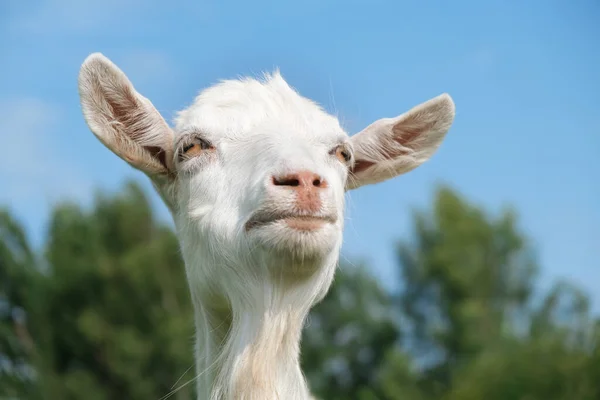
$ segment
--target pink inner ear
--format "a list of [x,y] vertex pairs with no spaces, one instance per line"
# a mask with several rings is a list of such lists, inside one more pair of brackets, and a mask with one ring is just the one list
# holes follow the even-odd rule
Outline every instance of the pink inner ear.
[[156,146],[144,146],[144,149],[148,151],[152,156],[152,157],[157,159],[167,170],[168,168],[166,160],[166,155],[165,150],[161,148]]
[[394,140],[403,146],[410,147],[410,145],[419,135],[423,131],[419,129],[419,128],[401,125],[395,125],[392,130],[394,135]]
[[[114,99],[110,97],[109,93],[106,93],[105,97],[108,104],[111,108],[115,119],[120,122],[125,129],[123,131],[129,138],[135,141],[139,141],[145,133],[152,129],[149,122],[145,119],[145,116],[141,109],[141,105],[138,100],[128,87],[120,91],[124,97]],[[152,157],[159,161],[162,166],[168,169],[166,158],[166,154],[163,148],[156,146],[143,146],[144,149],[149,152]]]
[[370,161],[364,160],[356,160],[352,169],[351,168],[351,173],[356,174],[361,172],[367,169],[375,164],[375,163]]
[[425,132],[428,132],[432,130],[436,124],[436,120],[428,121],[417,112],[415,113],[411,113],[395,125],[392,129],[394,140],[401,144],[402,146],[410,148],[412,147],[411,145],[419,136]]
[[[427,121],[422,114],[417,112],[406,115],[392,127],[390,136],[387,132],[387,138],[396,142],[406,149],[402,149],[394,146],[381,146],[378,150],[381,161],[394,159],[398,157],[410,154],[415,148],[419,146],[419,138],[423,133],[431,130],[435,127],[436,121]],[[354,166],[351,171],[354,175],[366,170],[376,164],[376,162],[360,159],[356,159]]]

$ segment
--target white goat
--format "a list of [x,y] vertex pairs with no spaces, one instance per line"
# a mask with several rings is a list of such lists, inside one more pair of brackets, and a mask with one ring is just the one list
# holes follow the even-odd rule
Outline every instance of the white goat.
[[195,309],[197,388],[200,400],[257,399],[307,400],[310,394],[299,364],[301,329],[310,309],[325,296],[334,276],[342,240],[345,191],[381,181],[408,172],[427,160],[435,152],[453,122],[455,107],[447,93],[434,98],[397,117],[379,120],[350,138],[335,118],[291,88],[277,72],[260,80],[225,81],[200,93],[191,106],[178,114],[172,129],[149,101],[137,92],[123,72],[101,54],[95,53],[86,58],[79,75],[79,89],[84,116],[90,129],[102,143],[117,155],[148,176],[172,213],[186,266],[187,276]]

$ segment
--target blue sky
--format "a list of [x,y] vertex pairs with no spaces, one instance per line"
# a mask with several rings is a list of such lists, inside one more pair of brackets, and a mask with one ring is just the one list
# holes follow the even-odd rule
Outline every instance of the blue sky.
[[[109,152],[89,132],[80,113],[76,83],[79,66],[89,53],[100,51],[117,63],[169,121],[176,111],[188,105],[198,91],[220,79],[280,69],[285,78],[302,93],[338,114],[351,134],[379,118],[394,116],[444,91],[452,94],[458,108],[455,122],[442,147],[430,162],[403,177],[351,193],[344,255],[352,260],[365,259],[377,267],[373,272],[389,284],[395,280],[393,243],[409,234],[411,208],[429,206],[435,183],[444,182],[453,185],[471,200],[497,212],[505,203],[513,205],[520,211],[521,223],[539,251],[544,286],[565,277],[583,286],[593,297],[596,310],[600,305],[600,5],[596,0],[562,1],[400,1],[358,0],[248,1],[49,0],[41,1],[7,0],[0,2],[0,133],[5,147],[0,162],[0,204],[8,204],[25,224],[36,244],[40,242],[50,207],[65,197],[88,203],[96,188],[115,190],[131,176],[150,188],[144,177]],[[161,216],[167,219],[166,209],[153,197]]]

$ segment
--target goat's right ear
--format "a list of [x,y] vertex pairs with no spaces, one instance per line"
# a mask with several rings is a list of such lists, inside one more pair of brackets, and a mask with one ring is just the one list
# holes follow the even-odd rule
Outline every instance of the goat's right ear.
[[101,142],[113,152],[132,166],[145,173],[151,178],[169,175],[173,167],[173,132],[151,102],[137,92],[124,73],[108,59],[99,53],[94,53],[85,60],[80,70],[78,82],[80,99],[85,119],[90,129]]

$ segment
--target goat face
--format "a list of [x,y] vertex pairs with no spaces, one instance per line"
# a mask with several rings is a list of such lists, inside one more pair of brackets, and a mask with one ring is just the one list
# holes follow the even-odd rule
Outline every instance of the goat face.
[[284,258],[288,261],[317,264],[340,248],[343,225],[344,191],[353,159],[349,138],[337,121],[312,102],[300,96],[286,84],[278,73],[263,82],[253,80],[224,82],[201,93],[191,107],[179,114],[176,123],[176,143],[174,155],[178,178],[177,193],[178,209],[182,211],[180,224],[189,224],[199,242],[211,243],[212,248],[229,249],[228,258]]
[[376,183],[410,171],[430,158],[442,141],[454,118],[454,104],[448,95],[438,96],[397,117],[380,119],[350,138],[335,119],[311,101],[298,95],[277,72],[261,81],[252,79],[223,82],[203,91],[190,107],[178,114],[174,129],[170,128],[150,102],[136,91],[123,72],[102,55],[94,54],[85,61],[79,77],[79,88],[84,115],[91,130],[113,152],[149,176],[173,214],[189,273],[203,272],[197,280],[207,283],[235,281],[243,285],[244,280],[265,280],[261,270],[267,270],[280,276],[317,271],[336,262],[342,241],[344,192],[368,184]]

